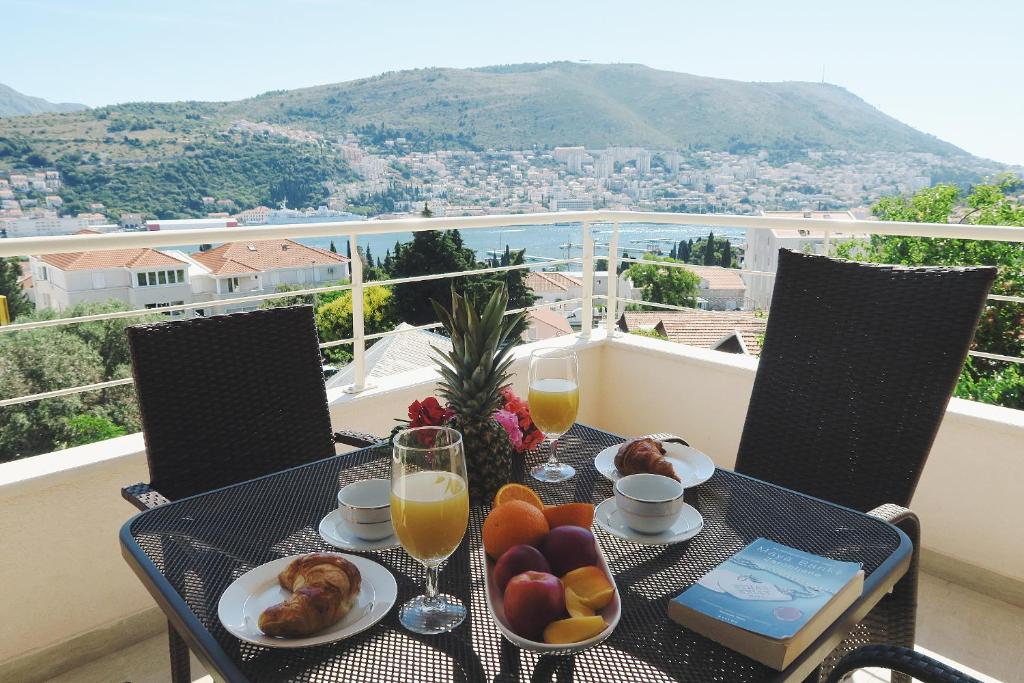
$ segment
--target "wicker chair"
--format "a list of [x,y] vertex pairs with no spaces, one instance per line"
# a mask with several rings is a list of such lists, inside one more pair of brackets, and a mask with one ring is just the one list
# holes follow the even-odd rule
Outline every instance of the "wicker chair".
[[[174,500],[335,455],[335,442],[364,448],[379,441],[376,437],[356,432],[332,432],[313,311],[308,305],[133,326],[127,331],[151,481],[122,488],[122,496],[141,510]],[[188,648],[169,622],[172,681],[179,683],[190,681]]]
[[922,683],[981,683],[979,680],[914,650],[899,646],[871,645],[856,650],[839,661],[828,678],[827,683],[840,683],[847,674],[862,668],[886,668],[907,676],[911,676]]
[[738,471],[875,515],[902,528],[914,543],[914,556],[907,574],[820,668],[823,677],[841,656],[857,646],[873,643],[913,647],[916,607],[919,524],[908,507],[964,361],[996,270],[988,267],[951,268],[947,267],[910,268],[858,263],[780,250],[774,293],[763,346],[736,462]]

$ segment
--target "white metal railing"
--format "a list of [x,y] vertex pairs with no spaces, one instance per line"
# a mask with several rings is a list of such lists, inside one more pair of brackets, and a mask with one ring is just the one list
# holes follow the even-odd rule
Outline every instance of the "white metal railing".
[[[564,224],[582,224],[583,257],[446,273],[364,282],[361,259],[355,258],[351,264],[351,281],[345,284],[197,302],[159,308],[112,312],[86,316],[20,323],[0,327],[0,333],[94,321],[250,303],[329,292],[353,291],[353,337],[322,343],[321,348],[353,345],[354,383],[348,390],[355,392],[365,389],[365,342],[416,329],[432,329],[440,326],[435,323],[406,330],[364,334],[362,292],[366,288],[577,263],[582,265],[583,277],[582,296],[566,301],[539,304],[519,310],[532,310],[580,303],[582,308],[581,334],[588,335],[593,327],[593,307],[596,299],[607,300],[606,327],[611,331],[616,327],[618,304],[630,302],[673,311],[681,307],[619,296],[617,275],[618,263],[648,263],[671,267],[686,266],[623,256],[618,243],[621,223],[636,223],[746,229],[788,229],[820,234],[827,250],[834,237],[872,234],[1018,242],[1024,242],[1024,228],[1008,226],[912,223],[813,218],[598,210],[531,214],[396,219],[186,230],[0,239],[0,257],[22,256],[134,248],[159,248],[189,244],[347,236],[355,254],[360,236],[439,229],[467,229]],[[608,244],[608,295],[594,295],[595,240],[591,229],[596,223],[612,226]],[[0,407],[130,384],[130,377],[1,400]],[[972,356],[1023,364],[1024,359],[972,350]],[[990,295],[991,300],[1024,304],[1024,296]],[[774,277],[770,272],[741,270],[743,275]]]

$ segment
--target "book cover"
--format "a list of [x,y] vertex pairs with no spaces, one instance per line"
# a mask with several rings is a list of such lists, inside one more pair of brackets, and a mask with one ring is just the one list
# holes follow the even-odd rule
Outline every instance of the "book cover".
[[861,571],[859,563],[837,561],[800,551],[765,539],[759,538],[704,576],[694,585],[675,598],[675,602],[719,620],[770,638],[781,640],[792,638]]

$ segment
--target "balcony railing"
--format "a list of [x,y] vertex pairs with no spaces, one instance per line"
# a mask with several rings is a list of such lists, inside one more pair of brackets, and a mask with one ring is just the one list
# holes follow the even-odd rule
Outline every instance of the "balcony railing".
[[[579,263],[583,276],[582,296],[565,301],[542,303],[521,310],[559,307],[578,302],[582,308],[581,335],[588,336],[594,328],[593,312],[595,303],[602,300],[607,306],[605,325],[610,333],[615,327],[619,312],[631,303],[667,310],[687,310],[682,307],[620,296],[617,277],[609,275],[607,295],[594,294],[595,260],[607,257],[609,273],[616,273],[620,263],[646,263],[683,268],[687,266],[622,256],[624,249],[619,246],[620,225],[635,223],[763,230],[778,229],[821,232],[825,254],[830,252],[833,238],[838,235],[891,235],[1012,242],[1024,242],[1024,229],[1007,226],[914,223],[784,217],[616,211],[584,211],[533,214],[424,218],[226,228],[164,232],[138,232],[0,239],[0,257],[138,248],[159,248],[189,244],[348,236],[353,254],[357,253],[360,236],[442,229],[468,230],[529,225],[580,224],[583,250],[582,257],[546,260],[543,264],[531,263],[365,282],[361,258],[352,259],[350,283],[181,304],[159,308],[162,313],[244,304],[254,304],[282,298],[331,292],[352,291],[352,337],[321,343],[322,348],[352,345],[354,380],[348,391],[358,393],[366,388],[365,354],[366,342],[397,334],[438,327],[437,323],[402,330],[365,334],[362,291],[367,288],[519,270]],[[0,325],[0,335],[29,329],[152,315],[154,310],[140,309],[65,318]],[[132,378],[119,379],[0,399],[1,407],[132,384]],[[597,225],[610,225],[606,254],[596,246],[592,229]],[[1024,358],[973,350],[971,355],[995,361],[1022,364]],[[991,295],[989,300],[1024,304],[1022,296]],[[739,271],[744,277],[771,278],[775,273],[744,269]]]

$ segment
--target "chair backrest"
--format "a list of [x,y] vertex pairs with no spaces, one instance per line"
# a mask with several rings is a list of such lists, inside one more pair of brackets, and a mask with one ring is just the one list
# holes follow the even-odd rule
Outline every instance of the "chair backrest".
[[781,250],[763,346],[737,458],[735,470],[863,511],[888,502],[908,506],[963,364],[996,270],[989,267],[931,267],[913,268],[852,262]]
[[173,500],[334,455],[335,450],[313,312],[310,306],[298,306],[134,326],[127,330],[152,487]]

